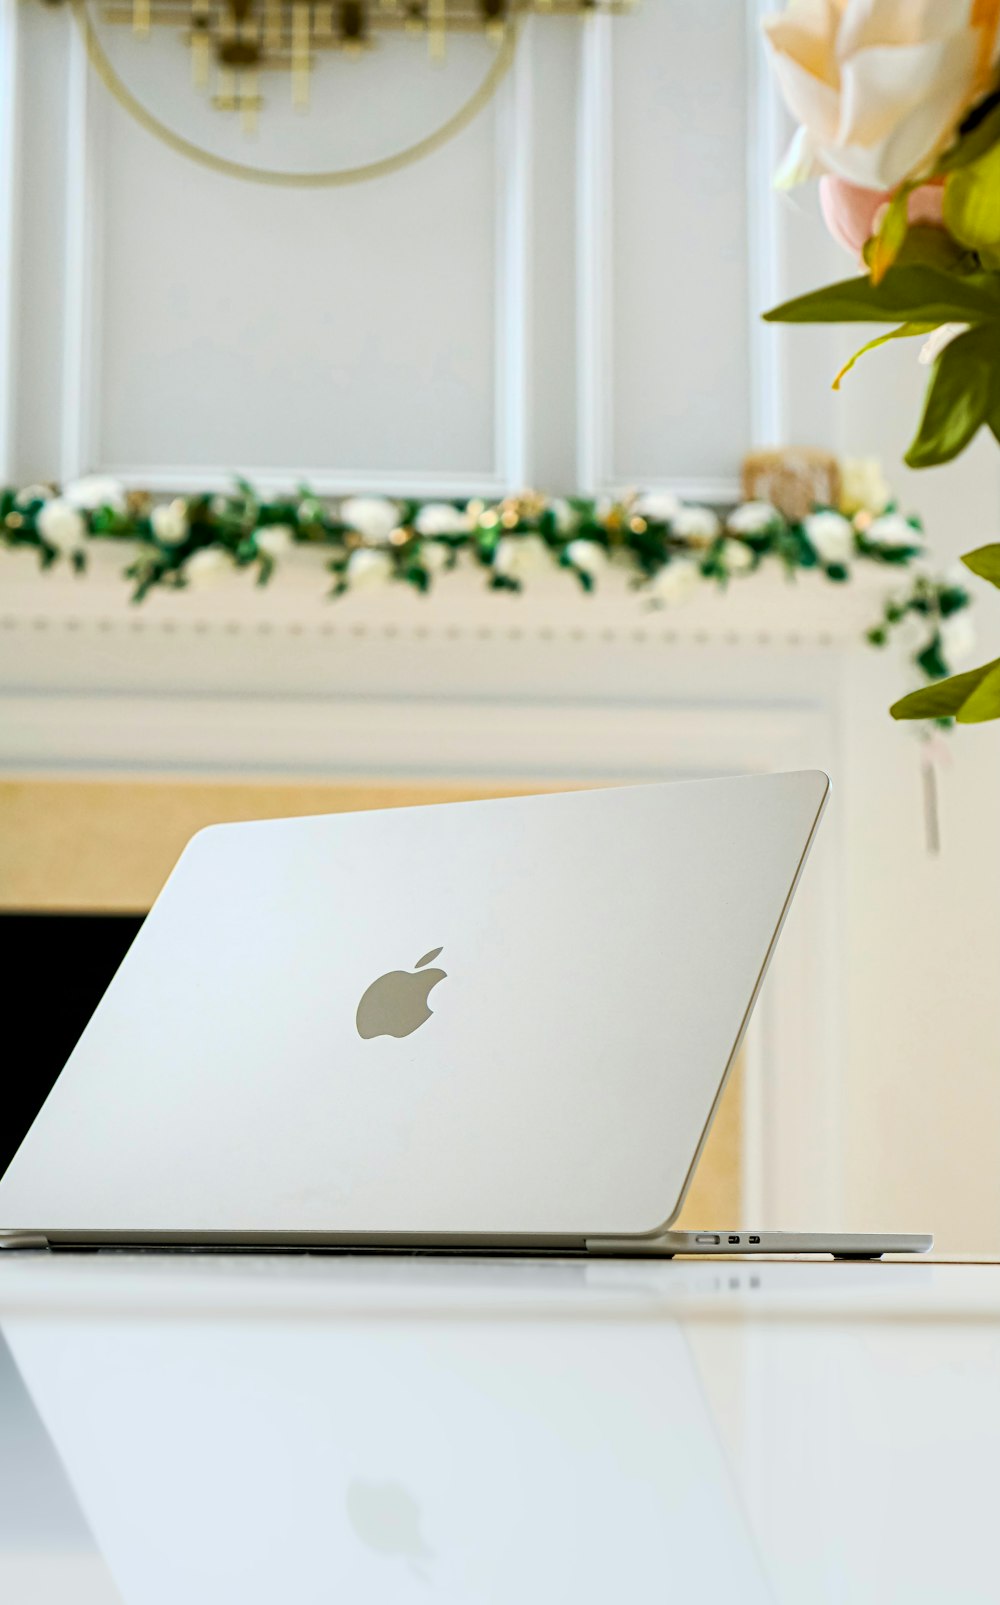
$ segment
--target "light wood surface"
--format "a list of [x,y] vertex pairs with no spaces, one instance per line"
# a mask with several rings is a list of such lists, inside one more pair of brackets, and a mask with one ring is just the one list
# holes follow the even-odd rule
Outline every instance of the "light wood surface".
[[[389,784],[369,780],[329,783],[211,781],[145,778],[116,780],[7,780],[0,783],[0,911],[141,912],[148,910],[189,838],[204,825],[221,822],[415,805],[566,788],[453,782]],[[738,1066],[723,1098],[678,1225],[682,1227],[739,1225],[741,1221],[742,1084]]]

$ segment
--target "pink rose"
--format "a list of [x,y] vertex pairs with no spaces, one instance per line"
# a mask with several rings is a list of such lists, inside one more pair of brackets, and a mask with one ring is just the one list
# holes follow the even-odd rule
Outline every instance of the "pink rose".
[[[856,258],[860,260],[863,246],[875,231],[879,212],[891,199],[891,192],[868,189],[840,177],[828,174],[821,179],[819,187],[821,208],[825,223],[833,238]],[[908,215],[910,223],[943,227],[942,209],[943,189],[942,184],[924,184],[913,190],[908,201]]]

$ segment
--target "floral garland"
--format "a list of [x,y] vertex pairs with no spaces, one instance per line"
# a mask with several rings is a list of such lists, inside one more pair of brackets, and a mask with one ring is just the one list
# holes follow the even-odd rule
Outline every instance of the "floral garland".
[[936,574],[927,566],[921,522],[898,511],[875,463],[844,464],[841,506],[816,508],[801,520],[789,519],[767,501],[747,501],[726,512],[681,502],[669,493],[631,493],[616,499],[555,498],[528,493],[496,502],[395,500],[366,496],[327,502],[303,485],[295,496],[264,499],[242,478],[228,494],[198,494],[158,504],[145,492],[127,492],[113,479],[90,476],[58,489],[40,484],[0,490],[0,528],[7,548],[33,547],[44,569],[62,560],[83,573],[91,541],[139,543],[123,573],[133,583],[132,600],[140,603],[155,587],[176,590],[213,584],[239,569],[255,568],[258,583],[266,584],[284,557],[298,544],[326,549],[333,597],[398,581],[424,592],[463,555],[481,567],[489,587],[515,592],[554,564],[566,568],[589,593],[612,566],[627,573],[641,598],[658,607],[680,604],[706,583],[721,587],[776,563],[789,575],[812,569],[836,585],[848,582],[858,561],[907,571],[908,587],[885,603],[881,619],[866,633],[869,644],[881,648],[895,635],[923,680],[943,678],[974,646],[969,595],[957,579]]

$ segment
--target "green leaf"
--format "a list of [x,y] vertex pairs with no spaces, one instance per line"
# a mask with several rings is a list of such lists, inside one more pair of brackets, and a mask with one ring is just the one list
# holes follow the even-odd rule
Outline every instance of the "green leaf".
[[842,380],[853,368],[859,359],[868,352],[896,339],[923,336],[931,332],[937,325],[924,323],[905,323],[898,328],[873,338],[861,346],[842,367],[834,378],[832,385],[833,390],[839,390]]
[[943,680],[948,674],[948,665],[944,658],[940,633],[936,631],[931,641],[915,658],[915,662],[928,678],[937,681]]
[[950,174],[945,185],[943,201],[943,219],[950,233],[962,244],[971,249],[995,247],[1000,241],[1000,145],[996,145],[976,161]]
[[961,560],[972,572],[995,586],[1000,587],[1000,543],[989,543],[963,555]]
[[944,228],[926,224],[911,224],[909,230],[896,258],[896,266],[924,265],[941,269],[948,272],[972,272],[977,265],[975,256],[957,243]]
[[948,678],[910,693],[894,703],[889,710],[893,718],[901,720],[936,718],[960,715],[960,711],[982,681],[1000,668],[1000,658],[972,670]]
[[893,266],[877,286],[865,275],[841,281],[793,299],[763,314],[764,321],[798,323],[849,322],[928,322],[935,326],[947,322],[977,323],[1000,319],[1000,280],[993,274],[977,273],[960,276],[928,265]]
[[906,238],[908,227],[908,205],[912,184],[904,184],[899,188],[887,207],[884,217],[874,237],[870,268],[872,284],[879,284],[898,257]]
[[984,676],[962,706],[956,717],[959,723],[969,723],[986,722],[1000,718],[1000,664],[997,664],[989,673]]
[[904,458],[911,468],[929,467],[952,460],[967,446],[1000,399],[1000,331],[981,327],[972,329],[947,344],[935,363],[919,430]]

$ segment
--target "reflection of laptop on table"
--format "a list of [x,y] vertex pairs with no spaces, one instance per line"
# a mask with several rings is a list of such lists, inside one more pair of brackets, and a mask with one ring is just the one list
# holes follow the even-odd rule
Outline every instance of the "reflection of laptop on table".
[[383,1320],[279,1317],[280,1298],[256,1321],[262,1293],[251,1286],[248,1303],[228,1296],[226,1312],[192,1311],[189,1293],[172,1311],[155,1282],[144,1291],[162,1318],[107,1316],[92,1299],[84,1316],[10,1318],[0,1333],[0,1482],[5,1421],[16,1403],[19,1418],[35,1410],[35,1452],[20,1434],[18,1476],[36,1465],[35,1492],[52,1514],[80,1508],[72,1526],[77,1550],[84,1521],[126,1605],[330,1605],[400,1605],[412,1601],[603,1605],[612,1600],[698,1599],[760,1605],[771,1597],[682,1329],[672,1320],[566,1313],[539,1318],[507,1312],[492,1320],[469,1307],[456,1318],[429,1318],[435,1300],[422,1293],[413,1312]]
[[741,1040],[829,790],[825,775],[809,772],[212,827],[190,843],[0,1185],[0,1220],[8,1247],[114,1244],[525,1250],[624,1254],[822,1252],[861,1256],[928,1249],[930,1237],[729,1231],[671,1232]]

